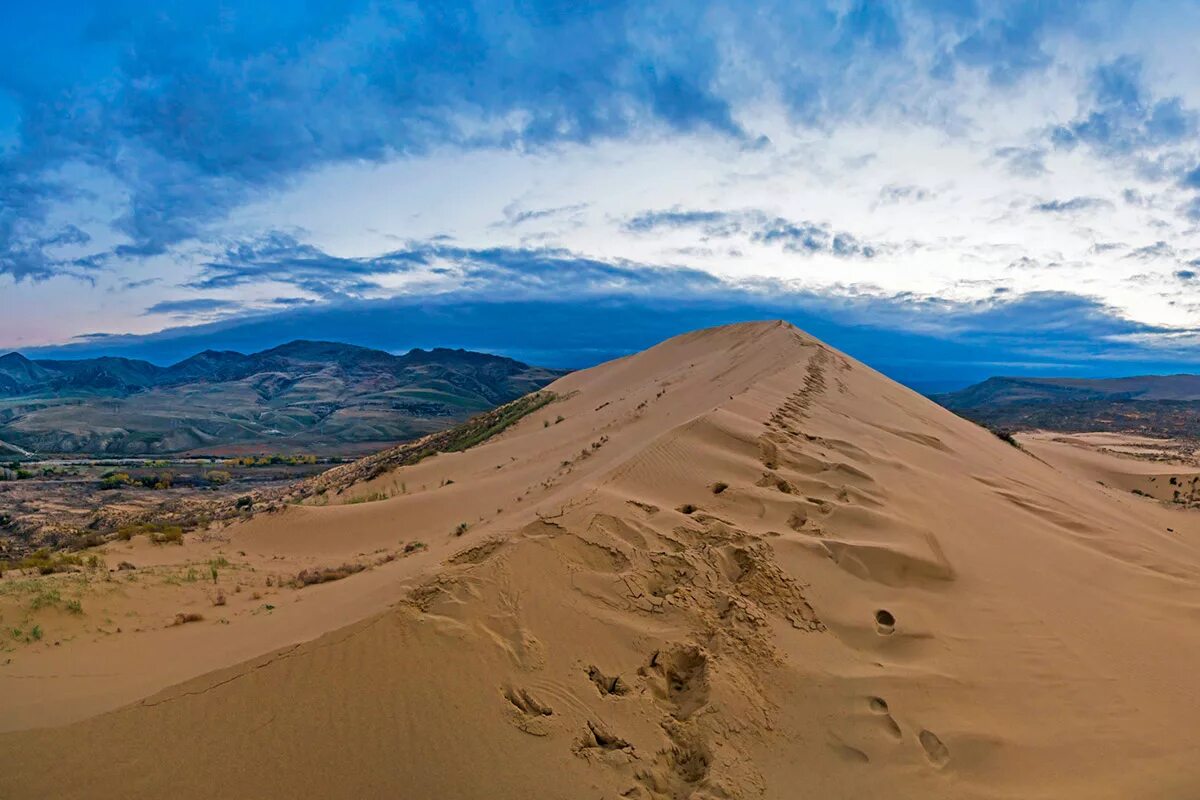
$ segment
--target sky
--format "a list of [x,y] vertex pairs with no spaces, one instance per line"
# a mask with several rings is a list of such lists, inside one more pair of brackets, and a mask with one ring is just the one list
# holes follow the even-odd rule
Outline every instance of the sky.
[[393,350],[439,345],[503,352],[551,366],[582,367],[692,328],[746,319],[785,318],[915,387],[945,388],[996,374],[1112,375],[1200,369],[1200,2],[720,2],[527,0],[407,2],[0,2],[0,349],[55,356],[128,355],[165,363],[206,348],[256,350],[298,337],[339,340]]

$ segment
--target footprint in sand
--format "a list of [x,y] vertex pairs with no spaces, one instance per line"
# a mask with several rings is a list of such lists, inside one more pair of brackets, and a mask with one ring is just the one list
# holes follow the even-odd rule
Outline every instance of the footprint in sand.
[[927,758],[933,766],[940,768],[945,766],[951,757],[948,749],[938,736],[928,730],[922,730],[919,735],[919,741],[926,754]]
[[530,735],[540,737],[549,735],[550,731],[545,719],[554,715],[553,709],[540,701],[523,688],[509,686],[503,690],[503,695],[512,706],[510,720],[519,730]]
[[868,699],[871,712],[879,716],[882,720],[888,733],[894,738],[898,739],[902,737],[902,731],[895,719],[891,716],[887,702],[883,698],[877,697],[872,697]]
[[895,629],[896,620],[893,614],[889,611],[885,609],[880,609],[875,612],[875,620],[877,633],[881,635],[891,635]]

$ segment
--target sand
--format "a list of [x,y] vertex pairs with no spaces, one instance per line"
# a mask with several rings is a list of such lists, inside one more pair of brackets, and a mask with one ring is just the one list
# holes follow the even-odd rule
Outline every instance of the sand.
[[[1200,681],[1200,515],[1099,483],[1067,464],[1008,444],[786,324],[772,321],[700,331],[560,380],[549,388],[563,397],[481,446],[385,474],[323,508],[293,507],[174,545],[118,544],[106,556],[138,567],[64,589],[83,598],[83,614],[49,608],[44,639],[9,652],[0,682],[0,798],[314,797],[493,798],[1184,798],[1200,794]],[[348,562],[370,567],[338,581],[300,588],[286,584],[299,570]],[[216,578],[186,579],[216,557],[226,559]],[[191,610],[204,619],[173,626],[174,614]]]

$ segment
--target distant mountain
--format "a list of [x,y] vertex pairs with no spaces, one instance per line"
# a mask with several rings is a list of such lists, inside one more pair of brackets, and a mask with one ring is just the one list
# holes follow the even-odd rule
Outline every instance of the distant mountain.
[[30,360],[15,352],[0,357],[0,440],[37,452],[156,454],[235,445],[255,445],[268,450],[334,449],[345,443],[394,441],[428,433],[535,390],[563,373],[534,367],[507,358],[462,350],[414,350],[402,355],[339,343],[300,340],[250,355],[229,351],[205,351],[166,368],[138,360],[110,357],[76,360]]
[[54,374],[18,353],[13,352],[0,356],[0,395],[18,394],[36,386],[44,384],[51,380]]
[[958,414],[990,427],[1014,430],[1041,429],[1077,432],[1103,430],[1124,431],[1166,436],[1200,436],[1200,375],[1178,374],[1104,379],[994,377],[956,392],[932,395],[935,401]]

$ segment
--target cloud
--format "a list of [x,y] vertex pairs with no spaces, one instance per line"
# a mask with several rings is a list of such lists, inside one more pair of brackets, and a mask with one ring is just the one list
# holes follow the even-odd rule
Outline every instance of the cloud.
[[1025,147],[1007,146],[995,150],[993,155],[1004,161],[1009,172],[1014,175],[1027,178],[1040,177],[1048,171],[1045,165],[1046,150],[1039,147]]
[[853,235],[845,232],[832,232],[828,225],[821,223],[802,222],[798,223],[779,218],[775,218],[753,236],[754,240],[769,244],[779,242],[785,251],[795,253],[825,253],[844,258],[852,257],[873,258],[879,253],[879,246],[863,242]]
[[744,231],[751,218],[760,215],[753,212],[744,213],[708,210],[685,210],[677,208],[671,210],[643,211],[623,221],[623,228],[628,232],[641,234],[650,233],[659,229],[699,228],[706,236],[727,237]]
[[264,281],[287,284],[327,300],[379,292],[388,278],[403,276],[409,279],[406,290],[387,289],[387,293],[432,293],[453,292],[466,296],[480,293],[510,297],[552,296],[565,288],[577,295],[613,291],[644,292],[675,286],[701,291],[720,285],[719,279],[702,270],[648,264],[619,259],[605,260],[584,256],[562,248],[504,247],[472,248],[451,244],[442,239],[408,242],[406,246],[374,257],[335,257],[284,232],[275,232],[257,239],[229,245],[219,258],[202,264],[200,274],[185,286],[203,290],[224,289]]
[[[982,14],[976,27],[941,57],[941,69],[944,73],[955,67],[971,66],[985,70],[990,82],[1008,86],[1026,74],[1049,66],[1051,58],[1044,45],[1047,34],[1066,24],[1070,24],[1075,14],[1069,3],[1023,0],[1009,5],[1008,13],[992,15]],[[970,4],[964,4],[964,8],[976,8]]]
[[[0,275],[7,274],[18,280],[41,280],[59,274],[68,274],[87,279],[93,265],[83,259],[69,257],[55,251],[87,244],[91,237],[75,224],[51,221],[51,212],[56,202],[77,195],[76,191],[39,176],[21,173],[25,164],[16,158],[5,159],[0,153]],[[17,161],[10,165],[5,161]]]
[[161,283],[161,278],[155,278],[136,279],[130,279],[122,280],[118,287],[122,291],[126,291],[143,288]]
[[1180,213],[1193,222],[1200,222],[1200,196],[1196,196],[1180,207]]
[[664,229],[697,229],[706,237],[719,238],[746,237],[751,241],[768,245],[780,245],[784,251],[799,254],[815,254],[820,253],[847,258],[852,257],[873,258],[885,249],[885,245],[862,241],[852,233],[833,230],[828,223],[787,219],[757,210],[729,211],[675,209],[646,211],[633,215],[622,223],[626,231],[637,234],[645,234]]
[[1036,211],[1047,213],[1073,213],[1113,207],[1112,203],[1102,198],[1079,196],[1065,200],[1054,200],[1037,203],[1032,207]]
[[290,284],[322,296],[351,295],[378,289],[379,285],[371,276],[401,272],[421,262],[419,256],[410,257],[398,252],[371,259],[340,258],[329,254],[310,244],[301,243],[291,234],[283,232],[270,232],[254,239],[230,244],[215,258],[202,264],[200,276],[184,285],[199,290],[227,289],[251,283],[267,281]]
[[577,215],[589,207],[590,203],[580,203],[554,207],[528,209],[522,207],[515,201],[506,206],[502,211],[504,218],[501,222],[493,223],[493,227],[500,227],[515,228],[529,222],[542,221],[564,217],[569,217]]
[[1124,258],[1128,258],[1142,260],[1166,258],[1174,258],[1177,250],[1165,241],[1160,240],[1152,244],[1136,248],[1130,251]]
[[1134,154],[1147,149],[1183,142],[1195,134],[1197,127],[1197,114],[1184,107],[1182,98],[1176,96],[1154,99],[1144,85],[1141,60],[1130,56],[1124,56],[1097,67],[1092,74],[1090,84],[1092,108],[1086,115],[1053,130],[1051,139],[1059,147],[1070,147],[1082,143],[1110,156]]
[[931,190],[918,186],[906,184],[888,184],[880,189],[878,202],[882,204],[895,204],[903,201],[914,202],[920,202],[932,199],[935,195]]
[[[1067,149],[1083,144],[1105,157],[1132,168],[1151,180],[1159,180],[1174,175],[1175,182],[1184,189],[1200,191],[1200,167],[1188,168],[1195,163],[1191,145],[1200,129],[1200,114],[1185,105],[1182,97],[1176,95],[1157,97],[1146,87],[1142,61],[1134,56],[1123,56],[1098,66],[1092,73],[1090,83],[1090,110],[1081,117],[1053,129],[1049,137],[1056,147]],[[1178,207],[1178,214],[1193,220],[1200,219],[1200,194]],[[1132,190],[1125,193],[1125,200],[1135,205],[1149,206],[1149,199]]]
[[143,312],[143,316],[159,314],[181,316],[194,316],[207,315],[217,312],[227,312],[241,308],[243,304],[233,301],[209,298],[194,298],[181,300],[161,301],[149,307]]
[[1179,182],[1184,188],[1196,190],[1200,190],[1200,165],[1185,172],[1181,177]]

